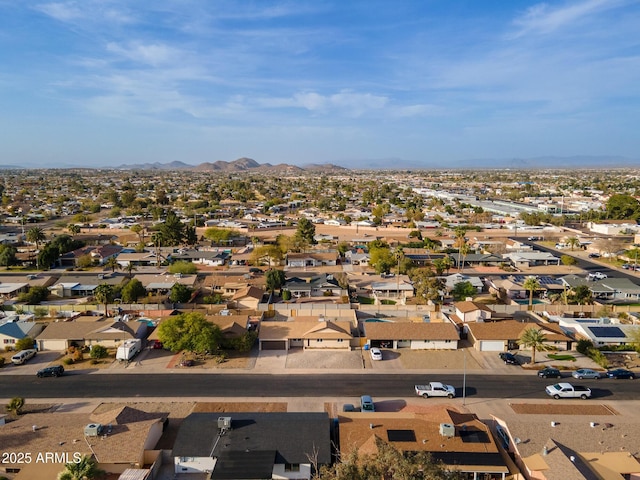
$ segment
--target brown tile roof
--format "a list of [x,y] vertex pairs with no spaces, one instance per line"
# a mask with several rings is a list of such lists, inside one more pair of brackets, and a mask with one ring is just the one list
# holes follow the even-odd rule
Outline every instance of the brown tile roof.
[[[87,321],[53,322],[48,325],[36,338],[39,340],[59,340],[63,339],[70,340],[90,339],[101,340],[115,340],[134,337],[134,333],[130,326],[123,322],[116,322],[111,319],[109,320],[99,319],[93,322]],[[92,317],[95,319],[101,317]]]
[[[17,420],[0,427],[0,443],[4,451],[30,452],[34,460],[40,452],[79,453],[83,455],[90,455],[94,453],[99,463],[139,463],[151,426],[161,420],[157,418],[125,423],[112,423],[110,434],[105,422],[106,436],[92,437],[84,437],[84,426],[95,422],[89,415],[82,413],[36,413],[22,416]],[[112,418],[117,419],[122,415],[132,418],[136,415],[131,411],[121,412]],[[33,426],[37,427],[34,432]]]
[[[389,442],[395,447],[403,451],[449,452],[468,453],[498,453],[498,449],[487,426],[480,422],[475,415],[466,415],[460,416],[452,407],[442,406],[437,406],[424,413],[375,413],[365,412],[343,413],[338,416],[341,454],[348,455],[354,448],[363,453],[376,453],[375,437],[388,442],[388,430],[408,430],[414,432],[415,440]],[[459,434],[463,430],[467,432],[480,432],[485,441],[478,442],[464,442]],[[455,425],[455,437],[445,437],[440,434],[440,426],[443,423]]]
[[273,340],[302,338],[327,339],[351,338],[351,322],[345,321],[328,322],[308,321],[265,321],[261,323],[259,337],[262,340]]
[[248,297],[260,300],[265,292],[263,289],[253,286],[247,286],[247,287],[233,295],[232,299],[235,300],[246,298]]
[[364,322],[364,328],[366,337],[371,340],[459,340],[459,334],[457,328],[451,323],[400,322],[396,323],[378,322]]
[[545,329],[546,325],[532,322],[521,322],[514,320],[500,320],[502,321],[478,322],[470,322],[466,324],[474,338],[477,340],[509,340],[519,338],[523,331],[530,328],[538,328],[543,330],[548,341],[569,341],[573,340],[566,335]]

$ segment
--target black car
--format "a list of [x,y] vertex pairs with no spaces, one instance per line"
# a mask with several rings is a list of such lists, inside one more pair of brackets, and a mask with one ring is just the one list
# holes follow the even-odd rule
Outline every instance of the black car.
[[551,367],[546,367],[538,371],[538,376],[544,378],[561,378],[561,374],[559,370],[555,368]]
[[61,365],[52,366],[46,367],[37,371],[37,377],[41,378],[44,377],[61,377],[64,373],[64,367]]
[[618,369],[611,370],[606,372],[606,376],[609,378],[622,379],[634,379],[636,375],[632,372],[628,370],[621,368],[620,368]]
[[591,253],[587,256],[590,258],[600,258],[600,254],[596,253]]
[[519,365],[519,363],[515,355],[514,355],[509,352],[500,352],[499,356],[505,363],[506,364],[515,365]]

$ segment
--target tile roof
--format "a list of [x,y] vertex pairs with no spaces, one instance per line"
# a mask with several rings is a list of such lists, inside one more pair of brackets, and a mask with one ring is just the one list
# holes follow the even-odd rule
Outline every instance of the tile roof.
[[348,321],[328,321],[320,322],[317,320],[297,320],[293,321],[264,321],[261,323],[259,335],[260,340],[274,340],[303,338],[318,339],[349,339],[352,337],[351,332],[352,323]]
[[487,311],[493,313],[493,312],[489,307],[484,304],[470,301],[464,301],[460,302],[456,302],[454,305],[457,310],[463,313],[468,313],[473,311],[480,310]]
[[459,334],[457,329],[452,323],[400,322],[396,323],[378,322],[366,322],[363,324],[366,337],[370,340],[459,340]]

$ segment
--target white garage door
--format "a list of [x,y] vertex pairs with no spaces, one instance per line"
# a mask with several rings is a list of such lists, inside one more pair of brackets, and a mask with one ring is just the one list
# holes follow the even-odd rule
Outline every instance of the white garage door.
[[504,351],[505,349],[505,342],[503,341],[482,341],[480,347],[480,351],[495,352]]

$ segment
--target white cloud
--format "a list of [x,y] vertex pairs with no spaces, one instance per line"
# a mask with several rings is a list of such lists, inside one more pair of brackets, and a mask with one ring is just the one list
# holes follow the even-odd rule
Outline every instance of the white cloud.
[[145,44],[138,42],[131,42],[124,46],[118,43],[111,42],[107,44],[107,51],[116,54],[134,62],[156,66],[164,64],[168,64],[176,60],[183,58],[183,53],[178,49],[162,44]]
[[547,34],[553,32],[590,16],[598,14],[606,10],[614,9],[628,2],[621,0],[585,0],[562,6],[551,6],[546,3],[537,4],[531,7],[521,16],[515,19],[513,23],[518,29],[515,35],[516,37],[531,33]]
[[76,2],[61,2],[57,3],[40,4],[35,6],[35,9],[57,20],[64,22],[68,22],[82,18],[84,14],[81,8],[79,8]]
[[287,98],[261,98],[257,100],[258,105],[267,108],[302,108],[314,113],[320,113],[324,114],[337,113],[351,117],[358,117],[368,112],[382,109],[387,105],[389,101],[388,97],[384,96],[375,95],[368,93],[359,93],[348,90],[343,90],[339,92],[329,95],[324,95],[314,92],[299,92]]

